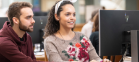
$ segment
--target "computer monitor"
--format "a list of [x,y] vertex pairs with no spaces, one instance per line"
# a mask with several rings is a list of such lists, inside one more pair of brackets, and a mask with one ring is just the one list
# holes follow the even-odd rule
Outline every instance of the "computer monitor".
[[43,29],[45,28],[47,21],[47,16],[34,16],[35,23],[33,28],[33,32],[29,32],[27,33],[31,36],[33,44],[37,43],[41,43],[43,40],[42,36],[43,38]]
[[2,29],[5,22],[6,21],[8,21],[8,18],[6,17],[0,17],[0,29]]
[[128,31],[129,33],[131,29],[132,30],[139,30],[139,11],[122,10],[100,10],[99,19],[99,44],[100,42],[99,47],[99,55],[102,56],[117,55],[122,55],[122,46],[125,42],[126,45],[126,43],[130,43],[130,34],[126,34],[124,33]]
[[33,12],[34,14],[34,16],[47,16],[48,14],[48,12]]
[[[35,21],[33,32],[29,32],[27,33],[31,36],[33,44],[37,43],[41,43],[43,40],[42,36],[43,38],[43,33],[42,29],[44,29],[46,25],[47,21],[47,16],[35,16],[33,17]],[[5,21],[8,21],[8,18],[6,17],[0,17],[0,30],[2,28]]]

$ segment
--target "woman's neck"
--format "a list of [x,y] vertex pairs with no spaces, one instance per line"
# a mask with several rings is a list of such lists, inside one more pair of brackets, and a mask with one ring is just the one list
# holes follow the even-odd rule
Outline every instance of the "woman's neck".
[[70,29],[59,29],[59,32],[58,30],[56,36],[62,39],[67,40],[71,40],[75,35],[75,33]]
[[68,35],[72,33],[73,31],[70,29],[60,29],[59,32],[63,35]]

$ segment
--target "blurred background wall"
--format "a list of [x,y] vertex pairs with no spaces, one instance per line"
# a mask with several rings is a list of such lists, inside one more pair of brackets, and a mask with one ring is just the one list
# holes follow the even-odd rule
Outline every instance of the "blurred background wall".
[[[89,18],[90,20],[91,14],[92,12],[97,9],[102,9],[102,7],[105,7],[105,10],[138,10],[139,8],[139,0],[77,0],[76,4],[75,2],[74,5],[76,11],[76,15],[77,21],[76,19],[76,24],[80,24],[88,22]],[[12,2],[19,1],[23,1],[28,2],[32,4],[33,4],[33,11],[35,16],[47,16],[51,8],[55,3],[56,1],[60,1],[58,0],[0,0],[0,17],[6,17],[6,12],[8,8],[8,7]]]

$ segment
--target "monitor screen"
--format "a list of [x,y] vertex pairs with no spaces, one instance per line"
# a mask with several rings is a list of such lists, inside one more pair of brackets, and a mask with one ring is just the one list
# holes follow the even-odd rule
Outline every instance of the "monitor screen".
[[41,31],[45,28],[47,21],[47,16],[34,16],[35,24],[34,25],[33,32],[29,32],[27,33],[31,36],[33,44],[37,43],[41,43],[43,40],[42,36],[43,38],[43,31]]
[[[31,36],[33,44],[37,43],[41,43],[43,40],[42,36],[43,38],[43,33],[42,28],[43,30],[46,25],[47,21],[47,16],[35,16],[33,17],[35,21],[35,22],[33,30],[33,32],[29,32],[27,33]],[[0,30],[2,28],[4,23],[6,22],[4,21],[8,21],[8,18],[6,17],[0,17]]]
[[8,18],[6,17],[0,17],[0,29],[2,29],[5,22],[6,21],[8,21]]
[[126,31],[135,30],[139,30],[139,11],[135,11],[123,10],[100,10],[99,19],[100,23],[99,21],[99,55],[102,56],[117,55],[121,55],[122,53],[121,54],[122,50],[122,45],[123,43],[127,43],[129,42],[130,44],[130,35],[126,34],[128,35],[125,34]]

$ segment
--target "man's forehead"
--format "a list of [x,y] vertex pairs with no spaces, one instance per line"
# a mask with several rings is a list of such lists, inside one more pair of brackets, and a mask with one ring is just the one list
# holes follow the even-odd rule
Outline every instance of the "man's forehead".
[[22,8],[20,12],[21,12],[21,15],[28,16],[29,15],[33,15],[33,12],[31,8],[27,7],[23,8]]

